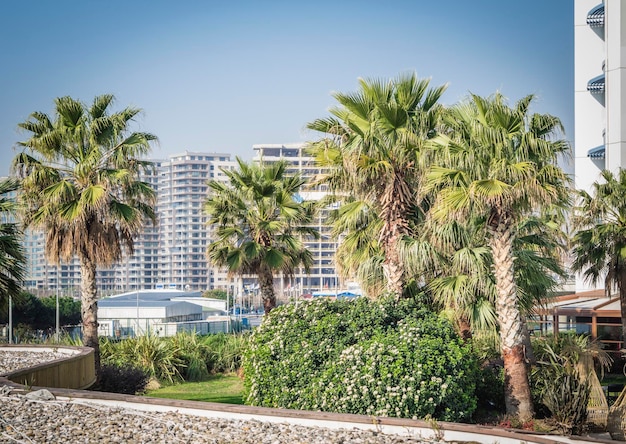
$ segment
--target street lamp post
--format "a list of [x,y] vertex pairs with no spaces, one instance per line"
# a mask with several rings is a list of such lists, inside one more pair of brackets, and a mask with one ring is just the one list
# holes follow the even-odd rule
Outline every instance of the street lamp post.
[[56,301],[56,341],[58,342],[60,339],[60,318],[59,299],[59,295],[57,290]]
[[139,288],[137,284],[136,291],[136,332],[135,336],[137,337],[139,332]]

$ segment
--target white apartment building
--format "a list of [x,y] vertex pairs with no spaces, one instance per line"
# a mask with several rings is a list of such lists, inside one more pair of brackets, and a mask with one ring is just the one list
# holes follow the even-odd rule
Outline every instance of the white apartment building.
[[[341,288],[342,282],[334,264],[334,257],[339,243],[331,238],[331,228],[327,223],[328,211],[321,210],[318,215],[315,225],[321,235],[319,240],[310,239],[306,243],[306,247],[312,252],[313,262],[308,274],[302,269],[297,270],[291,281],[283,279],[279,282],[279,293],[290,297],[289,293],[295,290],[298,294],[309,293],[326,289],[336,289]],[[270,163],[285,159],[289,164],[288,172],[299,173],[306,179],[312,179],[321,172],[314,162],[313,158],[305,153],[304,144],[300,143],[292,144],[257,144],[252,146],[255,152],[254,162],[261,163]],[[312,190],[302,190],[300,194],[305,200],[318,200],[325,196],[326,192],[324,185]]]
[[[575,30],[574,34],[575,62],[574,84],[575,90],[575,143],[574,147],[575,169],[575,189],[590,190],[592,184],[599,179],[599,174],[602,169],[608,169],[615,173],[621,168],[626,167],[626,122],[623,118],[626,114],[626,3],[621,0],[576,0],[574,6]],[[577,277],[576,291],[590,290],[589,284]]]
[[[231,154],[186,152],[170,156],[167,160],[153,160],[155,168],[141,178],[153,186],[157,194],[156,212],[158,220],[158,225],[147,225],[135,242],[133,255],[124,257],[120,263],[108,268],[99,267],[97,275],[97,286],[101,296],[128,291],[164,288],[192,291],[202,291],[215,288],[226,288],[231,281],[224,271],[211,266],[206,259],[206,250],[210,237],[210,229],[206,225],[206,217],[203,213],[203,204],[207,196],[207,180],[226,178],[220,168],[233,169],[236,163],[230,160]],[[28,258],[26,288],[33,293],[44,295],[58,292],[63,295],[79,296],[80,270],[77,260],[57,266],[47,263],[44,253],[44,238],[43,233],[29,230],[26,234],[25,245]]]
[[157,210],[159,217],[159,246],[157,263],[158,273],[158,286],[142,288],[176,288],[180,290],[191,291],[219,288],[226,288],[229,282],[225,272],[212,267],[206,259],[206,251],[211,235],[203,209],[208,191],[207,182],[211,180],[226,180],[222,169],[235,169],[236,162],[230,160],[230,154],[190,152],[186,151],[180,154],[172,155],[167,162],[161,162],[159,169]]

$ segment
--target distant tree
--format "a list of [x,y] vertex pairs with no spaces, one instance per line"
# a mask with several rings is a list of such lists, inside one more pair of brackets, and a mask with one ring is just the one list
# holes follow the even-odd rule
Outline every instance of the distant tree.
[[54,312],[48,312],[44,306],[40,298],[28,292],[23,292],[17,303],[14,304],[13,321],[15,325],[20,325],[23,330],[44,330],[54,325]]
[[217,289],[206,290],[202,295],[203,297],[208,298],[224,300],[228,300],[228,304],[232,307],[234,299],[233,294],[228,294],[227,290]]
[[141,231],[147,220],[157,221],[152,207],[156,195],[150,184],[140,179],[141,173],[152,167],[151,163],[141,159],[148,154],[156,137],[150,133],[130,132],[129,127],[141,109],[128,107],[118,112],[109,113],[114,99],[112,95],[96,96],[90,107],[68,96],[55,99],[55,114],[51,117],[42,112],[35,112],[17,126],[29,134],[30,138],[18,144],[24,149],[13,159],[12,170],[21,181],[21,199],[24,225],[45,232],[45,252],[48,260],[56,264],[61,260],[68,262],[77,257],[80,263],[83,343],[95,350],[96,369],[99,370],[99,356],[96,273],[97,267],[110,265],[120,260],[124,251],[128,254],[133,254],[134,237]]
[[[13,317],[13,322],[17,325],[21,325],[23,330],[52,330],[56,325],[56,296],[40,298],[28,292],[23,292],[14,304]],[[59,297],[59,304],[60,325],[77,325],[81,319],[81,311],[80,302],[75,300],[70,297]]]
[[299,174],[287,175],[287,163],[283,161],[269,164],[248,164],[237,157],[238,170],[222,170],[229,180],[225,183],[215,180],[209,182],[210,194],[205,204],[205,210],[209,217],[208,223],[216,227],[216,240],[207,248],[207,256],[213,264],[227,268],[230,273],[257,274],[265,313],[269,313],[276,305],[274,277],[277,272],[286,276],[292,275],[296,268],[301,266],[307,269],[312,262],[311,252],[305,247],[304,237],[318,238],[318,233],[311,225],[315,204],[300,199],[298,194],[305,181]]
[[[60,325],[78,325],[81,321],[81,303],[69,296],[59,297],[59,309]],[[56,316],[56,296],[51,296],[42,298],[41,299],[42,304],[48,312],[52,312]],[[56,319],[55,320],[56,325]]]
[[227,297],[227,291],[226,291],[222,289],[210,289],[212,290],[207,290],[201,295],[206,298],[220,299],[225,300]]
[[622,338],[626,338],[626,170],[620,169],[616,176],[611,171],[605,170],[601,173],[601,180],[593,184],[591,194],[581,190],[578,194],[580,199],[579,203],[575,210],[573,222],[576,233],[573,240],[573,259],[572,270],[576,272],[582,272],[585,279],[595,285],[602,280],[606,291],[610,292],[613,287],[617,289],[621,301]]

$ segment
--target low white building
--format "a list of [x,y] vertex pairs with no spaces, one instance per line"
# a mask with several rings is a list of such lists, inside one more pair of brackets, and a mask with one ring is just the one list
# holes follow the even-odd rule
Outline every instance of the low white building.
[[225,315],[225,307],[226,301],[204,298],[200,297],[200,292],[188,292],[177,290],[139,290],[109,297],[98,301],[99,336],[120,338],[154,334],[162,336],[171,336],[181,331],[195,331],[201,334],[215,333],[228,331],[228,319]]

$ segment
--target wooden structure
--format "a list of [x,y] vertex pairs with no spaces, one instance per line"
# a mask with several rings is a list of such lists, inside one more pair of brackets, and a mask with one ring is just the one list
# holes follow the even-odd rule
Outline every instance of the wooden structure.
[[93,349],[88,347],[53,346],[43,345],[1,345],[0,350],[7,352],[14,351],[40,352],[53,351],[68,356],[5,374],[0,375],[0,379],[5,378],[15,383],[27,386],[33,386],[74,389],[85,389],[94,384],[96,379],[94,353]]
[[537,308],[534,315],[529,318],[528,323],[529,328],[542,334],[572,331],[581,334],[589,334],[591,338],[603,344],[605,351],[610,352],[614,358],[620,358],[620,351],[624,346],[621,336],[621,321],[620,302],[618,296],[607,296],[604,290],[593,290],[595,291],[581,292],[557,297],[549,301],[545,306]]

